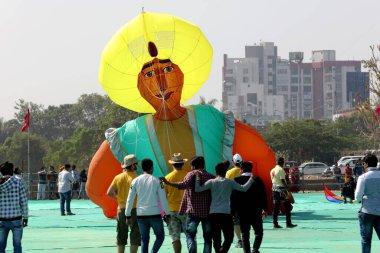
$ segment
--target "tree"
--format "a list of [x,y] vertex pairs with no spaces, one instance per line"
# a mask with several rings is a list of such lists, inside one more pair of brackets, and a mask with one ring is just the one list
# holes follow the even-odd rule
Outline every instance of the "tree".
[[[263,135],[268,144],[278,153],[285,154],[287,159],[295,160],[299,162],[312,160],[321,161],[332,163],[334,158],[338,156],[341,150],[350,148],[351,150],[360,143],[359,137],[355,136],[355,132],[353,130],[351,135],[343,135],[336,131],[340,127],[336,123],[328,121],[323,121],[312,119],[300,120],[302,121],[294,120],[274,123],[268,127],[267,131]],[[345,127],[343,127],[344,123],[342,123],[340,131],[346,131]]]
[[217,99],[212,99],[208,101],[206,101],[206,98],[202,96],[200,96],[200,100],[199,104],[202,105],[210,105],[214,107],[215,107],[215,106],[218,101]]
[[[21,167],[24,166],[24,171],[26,171],[28,158],[28,138],[27,134],[21,132],[15,133],[12,137],[8,137],[5,141],[0,147],[0,153],[4,156],[0,156],[3,161],[7,160],[15,164],[15,166]],[[38,172],[39,168],[43,166],[43,162],[42,158],[45,156],[47,147],[47,140],[40,136],[33,134],[31,134],[29,138],[30,152],[30,165],[31,173]]]
[[380,107],[380,76],[379,61],[380,45],[376,46],[372,45],[374,46],[370,46],[371,50],[371,59],[362,61],[365,68],[368,68],[370,76],[370,82],[367,86],[371,95],[369,98],[363,101],[356,106],[356,112],[362,123],[361,135],[373,140],[373,149],[377,149],[377,142],[380,134],[378,130],[380,126],[379,117],[375,109]]

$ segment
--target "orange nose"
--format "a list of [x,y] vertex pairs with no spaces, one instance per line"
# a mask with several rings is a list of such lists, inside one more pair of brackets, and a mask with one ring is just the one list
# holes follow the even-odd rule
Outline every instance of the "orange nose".
[[165,75],[162,73],[161,73],[156,76],[156,80],[159,90],[162,92],[166,91],[167,87],[167,83]]

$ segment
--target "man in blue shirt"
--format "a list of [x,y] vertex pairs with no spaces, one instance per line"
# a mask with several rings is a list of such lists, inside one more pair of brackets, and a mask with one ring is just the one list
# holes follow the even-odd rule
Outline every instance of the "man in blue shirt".
[[358,203],[362,203],[362,205],[358,215],[359,219],[360,227],[362,249],[362,253],[371,253],[371,243],[373,230],[374,228],[380,240],[380,172],[377,168],[377,164],[378,160],[374,154],[369,154],[364,157],[363,162],[363,167],[367,172],[359,177],[355,193],[355,198]]

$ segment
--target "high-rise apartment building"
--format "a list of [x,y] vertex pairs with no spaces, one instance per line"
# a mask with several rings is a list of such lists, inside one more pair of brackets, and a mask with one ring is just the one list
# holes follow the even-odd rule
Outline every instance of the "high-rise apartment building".
[[280,59],[277,54],[277,47],[271,42],[264,42],[257,45],[245,47],[245,58],[229,58],[224,55],[223,78],[223,110],[232,110],[238,118],[243,119],[255,126],[274,120],[313,118],[322,119],[332,119],[333,115],[340,111],[352,109],[359,97],[365,100],[369,95],[368,89],[364,88],[369,81],[368,73],[361,72],[361,61],[336,61],[335,50],[324,50],[312,51],[312,62],[303,63],[303,52],[289,52],[289,60]]

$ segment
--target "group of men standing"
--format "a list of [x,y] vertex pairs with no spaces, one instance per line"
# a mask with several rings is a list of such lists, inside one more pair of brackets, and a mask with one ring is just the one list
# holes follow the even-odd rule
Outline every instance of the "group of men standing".
[[[130,228],[130,252],[136,252],[141,244],[143,253],[148,252],[150,227],[152,228],[156,238],[151,252],[158,252],[164,240],[164,231],[163,222],[167,222],[172,241],[173,249],[175,253],[181,252],[182,247],[180,238],[181,232],[185,232],[188,251],[192,253],[197,251],[196,235],[198,226],[202,225],[204,244],[204,252],[211,252],[212,246],[216,252],[228,252],[233,240],[234,228],[238,235],[241,234],[240,244],[245,252],[258,252],[263,238],[263,220],[267,215],[267,196],[264,184],[260,178],[253,174],[253,163],[243,160],[239,154],[235,155],[233,160],[235,167],[228,171],[230,164],[227,160],[215,165],[216,177],[205,170],[205,158],[201,156],[194,157],[190,162],[190,171],[184,166],[188,159],[182,157],[181,153],[174,153],[168,163],[172,165],[172,172],[165,177],[160,179],[153,176],[153,162],[149,159],[144,159],[140,162],[143,173],[139,177],[136,172],[139,162],[134,155],[127,155],[124,159],[122,166],[125,171],[115,177],[107,192],[108,196],[118,201],[117,228],[117,245],[119,253],[124,252]],[[255,240],[251,249],[249,240],[251,226],[255,233]],[[224,242],[220,239],[223,232]]]

